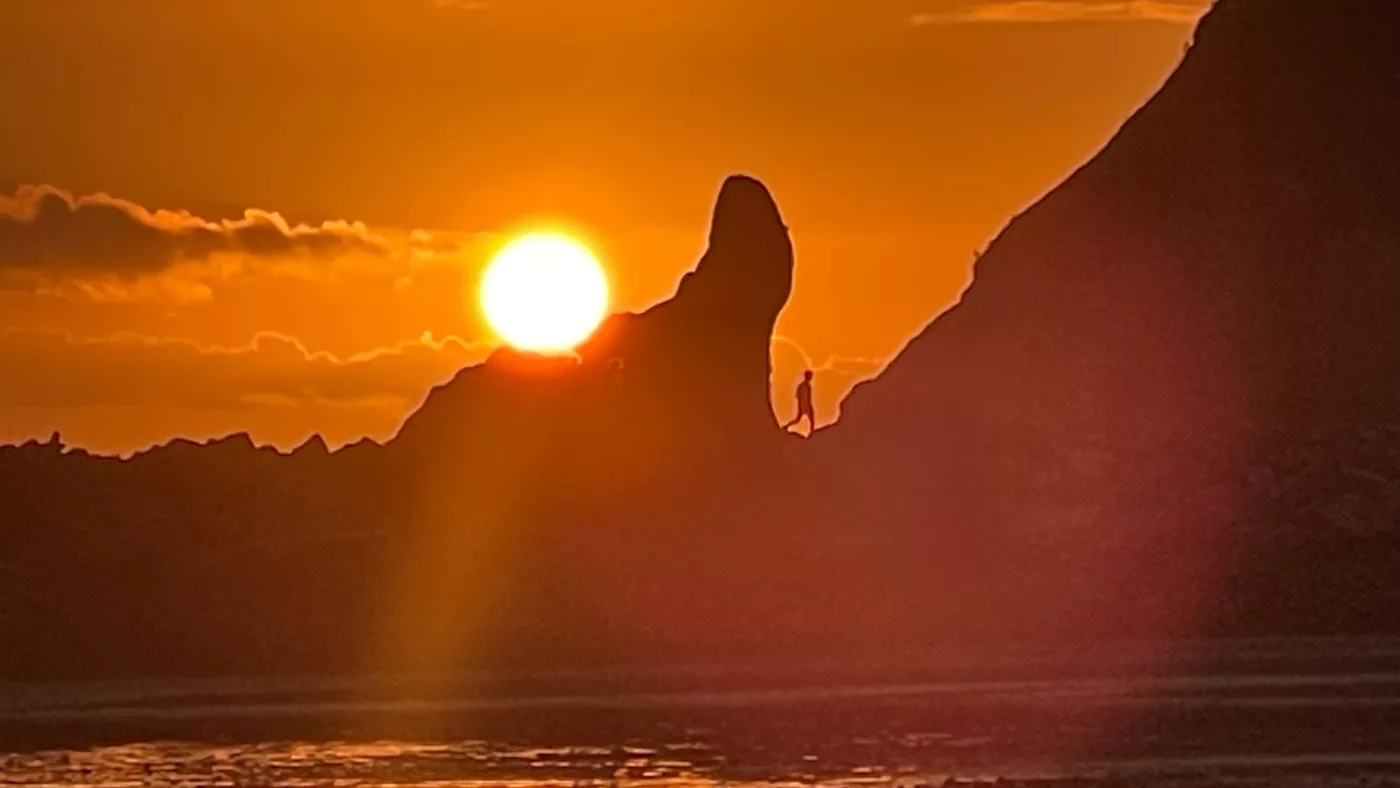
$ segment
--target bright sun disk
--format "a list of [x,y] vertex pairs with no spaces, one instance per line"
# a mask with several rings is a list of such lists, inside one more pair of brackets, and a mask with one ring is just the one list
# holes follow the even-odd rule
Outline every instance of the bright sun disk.
[[556,353],[569,351],[589,336],[605,316],[608,306],[608,283],[601,264],[588,248],[573,239],[555,233],[530,233],[508,243],[492,259],[483,275],[479,293],[481,307],[489,324],[506,342],[519,349],[543,353]]

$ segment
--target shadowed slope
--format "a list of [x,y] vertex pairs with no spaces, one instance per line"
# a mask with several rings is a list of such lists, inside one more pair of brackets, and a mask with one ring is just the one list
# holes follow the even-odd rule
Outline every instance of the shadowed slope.
[[[843,423],[821,442],[828,461],[853,483],[851,506],[900,499],[902,527],[942,527],[973,532],[987,553],[978,583],[1022,588],[1030,605],[1037,575],[1052,574],[1050,621],[1060,614],[1110,629],[1148,632],[1211,626],[1377,628],[1396,604],[1382,568],[1396,557],[1393,522],[1400,511],[1400,459],[1388,429],[1400,418],[1400,152],[1400,50],[1386,41],[1400,26],[1400,6],[1387,0],[1317,3],[1306,0],[1224,0],[1206,17],[1181,68],[1098,156],[1010,226],[977,263],[975,282],[960,303],[914,339],[880,379],[857,388],[843,408]],[[1316,540],[1326,541],[1332,566],[1321,571],[1302,560]],[[1319,601],[1335,595],[1367,600],[1341,610]],[[884,472],[865,473],[870,457],[884,457]]]

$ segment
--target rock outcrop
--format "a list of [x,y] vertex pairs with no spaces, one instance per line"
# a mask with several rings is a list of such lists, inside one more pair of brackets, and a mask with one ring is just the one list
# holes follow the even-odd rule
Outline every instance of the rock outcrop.
[[[706,253],[672,298],[642,313],[613,316],[573,358],[550,358],[504,350],[435,389],[386,446],[367,442],[332,452],[316,437],[287,456],[253,444],[245,434],[203,444],[179,439],[124,461],[67,451],[57,442],[0,451],[0,619],[7,648],[0,658],[0,676],[159,675],[369,669],[449,669],[471,659],[568,661],[595,646],[606,603],[582,610],[573,598],[589,587],[602,596],[656,602],[641,628],[654,631],[675,607],[674,567],[664,554],[709,552],[721,562],[739,510],[763,509],[759,499],[774,487],[768,473],[793,446],[777,428],[768,402],[769,340],[792,283],[793,253],[786,229],[766,188],[751,178],[733,177],[720,189]],[[463,650],[488,626],[491,655]],[[708,548],[686,543],[693,532],[710,540]]]
[[671,488],[688,478],[707,485],[706,477],[739,460],[772,453],[776,431],[768,394],[770,340],[779,314],[790,295],[793,272],[793,248],[774,202],[763,185],[748,177],[732,177],[723,184],[714,209],[709,248],[695,268],[684,276],[674,297],[641,313],[611,316],[573,358],[544,358],[502,349],[481,366],[463,370],[451,381],[433,390],[388,448],[393,464],[421,476],[449,466],[453,475],[471,477],[502,471],[516,457],[526,464],[514,470],[529,499],[547,493],[569,498],[606,487],[627,499],[626,489],[647,478]]

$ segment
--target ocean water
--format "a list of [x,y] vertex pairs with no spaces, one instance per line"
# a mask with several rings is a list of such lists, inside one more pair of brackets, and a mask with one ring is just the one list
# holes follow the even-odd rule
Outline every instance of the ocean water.
[[1091,652],[1057,656],[1053,671],[1038,659],[969,670],[796,669],[736,676],[676,676],[645,691],[558,691],[564,684],[538,685],[531,691],[487,696],[444,679],[403,685],[395,696],[368,698],[351,679],[240,680],[59,685],[0,685],[0,785],[207,786],[895,785],[1162,786],[1271,785],[1400,786],[1400,642],[1347,640],[1228,643],[1209,658],[1150,672],[1125,669],[1143,662]]

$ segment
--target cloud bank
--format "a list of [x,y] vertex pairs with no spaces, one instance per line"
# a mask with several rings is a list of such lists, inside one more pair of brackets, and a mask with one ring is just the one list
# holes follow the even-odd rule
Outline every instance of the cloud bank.
[[974,23],[1027,23],[1156,21],[1193,26],[1209,8],[1212,0],[993,0],[989,2],[959,4],[955,7],[914,14],[910,21],[916,26]]
[[278,213],[249,208],[239,220],[208,221],[184,211],[151,210],[129,201],[102,194],[78,196],[52,186],[22,187],[13,195],[0,195],[0,270],[58,273],[93,272],[133,277],[161,272],[182,261],[202,261],[217,253],[240,253],[258,258],[305,254],[325,256],[353,253],[389,255],[389,243],[358,222],[330,221],[317,225],[291,224]]

